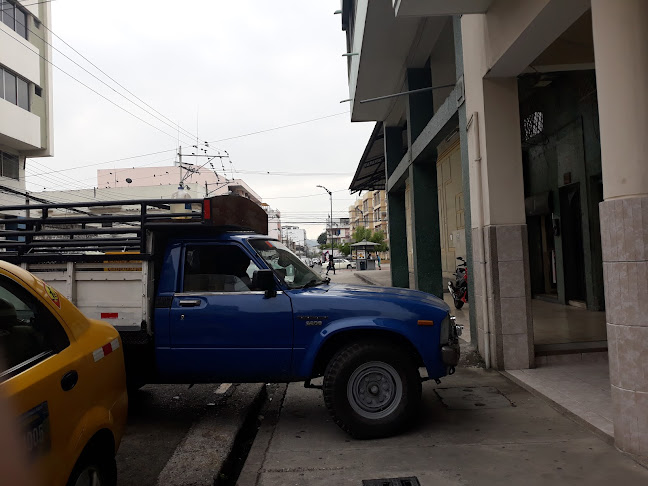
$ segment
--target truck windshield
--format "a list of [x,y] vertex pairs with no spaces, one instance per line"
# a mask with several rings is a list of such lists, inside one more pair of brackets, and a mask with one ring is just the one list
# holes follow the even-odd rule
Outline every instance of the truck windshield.
[[321,284],[326,281],[314,272],[307,266],[283,244],[277,241],[271,240],[249,240],[250,244],[276,274],[292,289],[308,287]]

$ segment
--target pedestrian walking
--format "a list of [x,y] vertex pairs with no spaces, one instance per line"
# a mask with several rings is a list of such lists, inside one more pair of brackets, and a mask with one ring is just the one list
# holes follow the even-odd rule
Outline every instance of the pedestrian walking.
[[326,274],[327,276],[329,272],[331,270],[333,270],[334,276],[336,273],[336,271],[334,262],[332,254],[330,256],[329,254],[329,258]]
[[381,270],[381,261],[380,256],[377,252],[376,254],[376,256],[378,267],[378,269]]

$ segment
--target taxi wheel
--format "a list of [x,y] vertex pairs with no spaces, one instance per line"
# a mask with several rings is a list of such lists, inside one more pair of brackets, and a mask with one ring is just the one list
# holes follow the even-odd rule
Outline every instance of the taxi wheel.
[[391,436],[401,432],[416,418],[421,399],[421,382],[417,367],[407,350],[382,342],[353,343],[338,352],[329,363],[324,375],[323,392],[326,406],[338,426],[357,439],[368,439]]
[[101,457],[97,455],[87,454],[79,460],[72,473],[67,486],[116,486],[117,482],[117,475],[116,462],[114,457],[111,458]]

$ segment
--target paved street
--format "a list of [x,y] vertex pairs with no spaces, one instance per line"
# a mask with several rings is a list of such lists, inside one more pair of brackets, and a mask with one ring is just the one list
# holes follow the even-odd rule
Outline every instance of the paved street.
[[352,440],[332,422],[325,409],[320,390],[306,389],[300,384],[289,385],[283,399],[276,397],[274,403],[283,404],[278,409],[278,421],[268,420],[260,429],[238,484],[244,486],[362,484],[362,480],[416,476],[422,486],[443,485],[548,485],[599,485],[621,484],[636,485],[648,483],[648,470],[496,372],[473,368],[460,368],[454,376],[445,378],[439,386],[429,382],[424,385],[424,404],[418,423],[411,431],[393,438],[369,441]]

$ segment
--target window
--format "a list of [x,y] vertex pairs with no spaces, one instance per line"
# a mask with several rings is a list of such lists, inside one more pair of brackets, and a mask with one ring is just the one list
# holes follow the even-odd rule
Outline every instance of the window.
[[19,158],[17,155],[9,154],[4,152],[0,152],[0,176],[9,178],[19,180]]
[[23,11],[16,7],[15,12],[15,31],[24,38],[27,39],[27,16]]
[[5,70],[4,73],[4,84],[5,90],[4,95],[4,99],[14,104],[17,104],[17,95],[16,80],[16,76]]
[[29,111],[29,98],[28,83],[22,79],[17,78],[17,105],[25,110]]
[[0,9],[3,23],[23,37],[27,39],[27,17],[26,12],[17,6],[15,2],[8,0],[0,0]]
[[47,308],[25,289],[6,277],[0,277],[0,352],[2,361],[4,365],[0,370],[0,378],[24,371],[51,355],[59,352],[69,346],[69,338],[60,324]]
[[307,266],[283,244],[272,240],[249,240],[250,244],[257,253],[286,285],[292,289],[322,284],[324,280]]
[[380,205],[380,192],[375,192],[374,195],[374,206],[379,205]]
[[0,77],[2,81],[0,84],[0,97],[28,111],[29,111],[29,83],[6,69],[0,68]]
[[380,209],[378,208],[374,210],[374,223],[379,222],[380,220]]
[[183,292],[244,292],[253,290],[252,281],[253,274],[258,268],[244,252],[240,247],[233,245],[201,245],[187,248],[185,258]]

